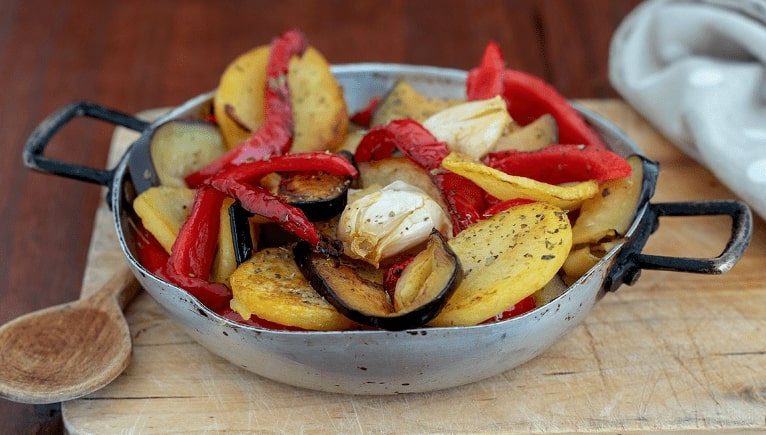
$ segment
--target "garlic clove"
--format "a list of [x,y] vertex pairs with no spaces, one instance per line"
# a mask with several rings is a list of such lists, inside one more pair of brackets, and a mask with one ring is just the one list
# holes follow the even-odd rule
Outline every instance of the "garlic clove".
[[502,97],[496,96],[489,99],[472,101],[456,105],[436,113],[423,122],[423,126],[427,129],[439,140],[447,143],[451,151],[455,151],[467,154],[477,159],[490,151],[498,140],[506,131],[512,123],[512,119],[507,110],[505,102]]
[[434,227],[445,236],[451,235],[451,224],[449,218],[440,206],[423,191],[402,181],[397,180],[381,189],[359,197],[347,205],[340,217],[338,228],[338,239],[344,244],[344,251],[348,256],[360,259],[378,267],[381,261],[412,248],[426,241]]

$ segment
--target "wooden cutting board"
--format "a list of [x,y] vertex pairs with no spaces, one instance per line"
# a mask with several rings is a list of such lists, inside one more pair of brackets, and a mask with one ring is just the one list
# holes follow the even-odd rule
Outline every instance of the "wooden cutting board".
[[[206,351],[178,328],[144,292],[126,309],[135,346],[132,363],[119,379],[100,391],[62,405],[65,426],[72,433],[190,433],[205,432],[356,433],[533,432],[538,433],[729,430],[766,430],[766,224],[756,217],[754,235],[750,248],[732,271],[720,276],[645,271],[637,284],[606,296],[580,325],[536,359],[506,373],[474,384],[432,393],[377,397],[329,394],[290,387],[251,374]],[[707,171],[674,148],[623,102],[615,100],[582,102],[613,121],[638,143],[648,157],[661,163],[661,174],[653,202],[700,200],[737,197]],[[643,253],[677,256],[712,257],[719,254],[730,234],[730,219],[717,217],[664,218]],[[98,210],[82,292],[87,295],[99,287],[123,259],[109,213],[105,206]],[[136,136],[125,129],[116,130],[112,146],[112,163]]]

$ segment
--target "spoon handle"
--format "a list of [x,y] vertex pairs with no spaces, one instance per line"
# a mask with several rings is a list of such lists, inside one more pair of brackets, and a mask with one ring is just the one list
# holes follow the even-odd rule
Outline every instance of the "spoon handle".
[[131,270],[126,264],[121,264],[119,268],[115,271],[110,279],[95,293],[89,297],[106,299],[111,298],[123,309],[132,301],[142,288],[136,279]]

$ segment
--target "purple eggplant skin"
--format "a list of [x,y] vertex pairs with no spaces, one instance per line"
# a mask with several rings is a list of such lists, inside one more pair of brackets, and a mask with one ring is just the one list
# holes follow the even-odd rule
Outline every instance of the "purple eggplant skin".
[[[315,252],[309,244],[302,241],[297,243],[293,249],[296,263],[301,271],[312,287],[342,314],[361,325],[374,328],[396,331],[422,327],[439,314],[462,280],[463,270],[458,258],[438,231],[434,230],[431,236],[448,261],[439,265],[441,269],[436,273],[446,273],[448,277],[443,288],[430,292],[434,297],[414,308],[398,312],[394,310],[388,294],[381,283],[372,282],[363,278],[351,268],[343,265],[341,258],[335,258]],[[419,285],[423,283],[405,283]]]
[[240,265],[250,258],[254,250],[253,239],[251,233],[252,228],[248,220],[254,215],[244,209],[238,201],[229,206],[228,213],[232,235],[232,241],[237,265]]
[[[348,189],[354,186],[356,181],[348,177],[337,176],[326,174],[317,174],[311,175],[299,173],[292,178],[290,174],[284,174],[278,188],[278,195],[290,204],[300,209],[311,222],[319,222],[329,220],[340,214],[347,204]],[[229,210],[234,248],[238,265],[250,258],[254,250],[262,249],[266,247],[292,244],[298,241],[297,237],[284,230],[279,224],[273,223],[262,224],[257,246],[253,246],[251,234],[251,227],[247,220],[253,215],[246,211],[236,202]],[[353,156],[350,152],[343,150],[336,153],[349,161],[356,167]]]

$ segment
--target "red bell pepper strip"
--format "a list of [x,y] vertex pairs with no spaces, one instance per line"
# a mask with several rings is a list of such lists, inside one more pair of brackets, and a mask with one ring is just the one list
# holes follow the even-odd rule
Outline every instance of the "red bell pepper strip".
[[550,84],[535,76],[516,70],[506,69],[503,78],[504,87],[503,96],[507,104],[509,113],[513,119],[521,125],[525,125],[547,113],[551,114],[556,120],[559,133],[559,142],[567,144],[584,144],[605,149],[607,148],[600,137],[584,120],[562,95],[557,92]]
[[414,162],[429,171],[440,168],[441,162],[449,153],[447,144],[438,140],[425,128],[418,122],[410,118],[393,120],[387,125],[373,128],[364,136],[358,145],[354,157],[355,161],[362,162],[390,157],[396,148]]
[[370,126],[374,112],[376,109],[380,101],[380,96],[375,96],[370,99],[367,105],[361,110],[357,112],[350,117],[350,121],[351,121],[357,125],[368,128]]
[[290,205],[257,184],[263,176],[275,172],[289,172],[320,171],[343,176],[356,177],[357,171],[353,164],[340,155],[323,152],[308,152],[303,153],[274,156],[267,160],[254,160],[231,167],[215,175],[207,182],[214,188],[238,200],[244,209],[277,222],[286,230],[307,241],[314,247],[332,254],[336,253],[338,247],[333,247],[331,243],[322,239],[315,227],[300,209]]
[[453,235],[457,235],[461,231],[481,219],[483,210],[487,207],[485,191],[471,181],[460,175],[450,172],[438,172],[436,173],[431,173],[431,177],[439,188],[445,201],[450,210],[452,225],[453,223]]
[[535,151],[515,151],[511,150],[491,153],[484,157],[484,163],[491,167],[512,175],[521,176],[552,184],[558,184],[583,181],[594,179],[600,182],[629,176],[632,171],[630,164],[622,157],[615,153],[606,149],[595,146],[554,144]]
[[197,191],[191,213],[182,226],[172,248],[164,273],[166,280],[186,290],[205,305],[212,309],[217,309],[228,304],[231,297],[231,291],[225,284],[208,282],[210,271],[217,248],[218,235],[220,228],[220,210],[225,198],[224,194],[207,186],[201,186]]
[[[490,42],[486,48],[481,64],[469,72],[466,84],[467,99],[472,100],[489,98],[499,94],[504,98],[510,115],[519,125],[525,125],[545,114],[551,114],[558,123],[560,143],[575,144],[585,144],[605,148],[605,144],[594,130],[589,127],[567,100],[545,81],[535,76],[513,69],[499,69],[499,65],[504,64],[503,58],[496,43]],[[498,81],[502,82],[501,92],[497,92]]]
[[466,83],[466,88],[467,96],[469,101],[488,99],[503,94],[504,85],[503,82],[503,74],[506,64],[499,46],[496,42],[490,41],[486,47],[479,66],[469,71]]
[[294,56],[301,56],[309,45],[306,36],[297,30],[290,30],[272,41],[267,67],[265,101],[266,106],[264,123],[249,139],[226,153],[207,166],[187,176],[185,180],[189,187],[195,188],[207,179],[221,170],[231,165],[237,165],[249,160],[258,160],[267,158],[272,155],[279,155],[288,152],[292,143],[294,124],[289,90],[286,77],[288,72],[290,59]]
[[528,296],[517,303],[513,306],[501,313],[496,316],[486,320],[481,324],[493,323],[508,319],[522,314],[532,310],[536,307],[535,299],[531,296]]
[[215,175],[212,179],[230,179],[240,182],[255,184],[265,175],[275,172],[288,172],[321,171],[335,175],[346,176],[354,178],[359,174],[351,162],[340,155],[324,152],[305,152],[301,153],[273,156],[267,160],[256,160],[245,162],[239,165],[233,166]]
[[354,157],[357,162],[381,159],[390,157],[395,149],[426,170],[434,183],[439,188],[443,198],[449,208],[453,227],[453,233],[456,234],[481,218],[481,212],[486,206],[484,191],[469,180],[441,168],[441,162],[450,152],[446,142],[439,141],[425,128],[418,122],[412,119],[398,119],[390,122],[386,125],[373,128],[364,136],[358,145]]
[[158,276],[162,276],[168,261],[169,255],[155,237],[147,230],[142,226],[139,220],[136,224],[136,256],[140,264],[144,266],[151,273]]
[[316,228],[299,208],[290,205],[261,186],[247,184],[234,179],[222,177],[216,177],[209,182],[213,188],[238,200],[244,209],[252,213],[260,215],[277,223],[286,230],[315,246],[320,243],[320,235]]

